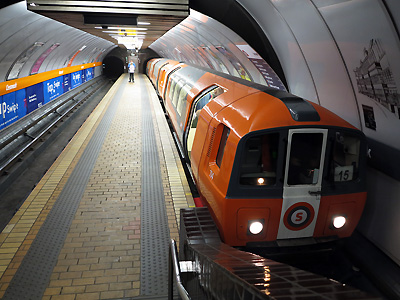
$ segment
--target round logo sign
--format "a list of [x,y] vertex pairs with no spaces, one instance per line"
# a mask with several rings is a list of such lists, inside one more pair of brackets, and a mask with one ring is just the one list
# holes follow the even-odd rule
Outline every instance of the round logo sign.
[[286,211],[284,218],[284,223],[287,228],[291,230],[296,231],[301,230],[305,228],[311,223],[314,218],[315,213],[313,207],[309,204],[304,202],[300,202],[293,205]]

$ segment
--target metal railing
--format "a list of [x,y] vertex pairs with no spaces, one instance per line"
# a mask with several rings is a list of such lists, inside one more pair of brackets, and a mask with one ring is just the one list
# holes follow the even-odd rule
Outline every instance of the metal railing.
[[168,288],[168,300],[173,300],[174,282],[179,295],[183,300],[191,300],[189,295],[182,283],[181,278],[181,273],[180,264],[178,260],[178,255],[177,248],[175,240],[171,239],[169,247],[169,272],[168,283],[169,281]]

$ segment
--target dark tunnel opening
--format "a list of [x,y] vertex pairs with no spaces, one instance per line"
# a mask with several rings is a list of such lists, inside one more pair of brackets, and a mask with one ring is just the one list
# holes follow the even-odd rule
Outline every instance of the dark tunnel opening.
[[120,77],[124,72],[124,63],[120,58],[113,56],[107,56],[103,61],[103,70],[104,74],[107,78],[114,79],[114,80]]

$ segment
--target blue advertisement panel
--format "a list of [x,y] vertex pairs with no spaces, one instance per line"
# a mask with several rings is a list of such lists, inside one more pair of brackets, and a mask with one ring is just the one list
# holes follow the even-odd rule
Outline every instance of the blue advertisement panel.
[[82,84],[82,71],[76,71],[78,72],[71,73],[71,87],[74,88],[75,88]]
[[63,76],[63,89],[64,93],[72,89],[71,84],[71,74],[66,74],[64,75]]
[[93,79],[94,72],[94,68],[89,68],[85,70],[86,74],[86,81],[88,81],[92,79]]
[[2,122],[2,127],[4,127],[10,124],[16,120],[17,120],[18,116],[17,114],[18,106],[16,103],[16,94],[17,93],[13,92],[12,93],[6,94],[2,96],[1,106]]
[[81,71],[82,79],[82,83],[86,82],[86,70],[85,69]]
[[26,88],[27,109],[27,113],[29,113],[42,106],[44,101],[43,92],[43,83],[40,83]]
[[19,119],[23,117],[27,114],[27,106],[26,93],[25,89],[20,90],[16,91],[16,96],[17,112],[18,118],[16,119]]
[[62,95],[63,93],[63,84],[62,86],[63,80],[63,76],[59,76],[61,77],[54,78],[50,80],[45,81],[43,85],[44,103],[47,103]]
[[0,96],[0,131],[3,127],[4,129],[4,124],[3,109],[3,96]]
[[17,120],[25,116],[36,109],[60,96],[64,93],[80,85],[84,82],[93,79],[94,75],[94,68],[91,68],[79,71],[54,78],[41,83],[10,93],[0,96],[0,129],[1,129],[11,124]]

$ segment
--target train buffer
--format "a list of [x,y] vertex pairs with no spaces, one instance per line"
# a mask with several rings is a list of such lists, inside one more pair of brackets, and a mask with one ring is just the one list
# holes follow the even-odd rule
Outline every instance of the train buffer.
[[215,225],[207,208],[197,208],[181,209],[180,220],[181,227],[180,236],[179,257],[175,241],[171,240],[170,246],[169,281],[169,299],[173,299],[174,287],[181,299],[225,299],[236,300],[249,299],[253,300],[260,299],[301,300],[326,299],[381,299],[324,277],[281,263],[233,248],[221,242]]

